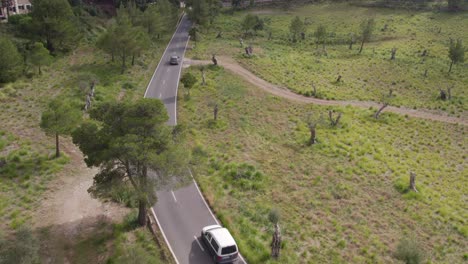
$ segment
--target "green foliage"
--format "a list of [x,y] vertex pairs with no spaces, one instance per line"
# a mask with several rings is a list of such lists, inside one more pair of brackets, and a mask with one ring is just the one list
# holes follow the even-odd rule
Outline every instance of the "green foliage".
[[16,79],[19,74],[21,70],[21,61],[22,63],[21,57],[17,49],[10,39],[3,35],[0,39],[0,83],[8,82]]
[[[135,191],[140,205],[145,205],[152,200],[154,201],[154,190],[156,182],[148,177],[148,172],[151,168],[159,176],[158,180],[163,180],[174,176],[184,177],[188,157],[173,139],[170,128],[164,125],[168,118],[166,110],[161,100],[144,98],[134,102],[110,102],[99,105],[91,110],[90,115],[92,121],[84,122],[73,134],[73,141],[86,156],[85,162],[89,166],[98,166],[102,168],[100,173],[96,175],[93,188],[99,189],[122,183],[129,179],[131,184]],[[146,220],[145,208],[140,207],[140,224],[144,224]]]
[[275,224],[279,222],[281,217],[280,218],[280,213],[278,209],[276,208],[272,208],[274,209],[271,209],[268,215],[268,219],[271,223]]
[[241,29],[243,30],[245,36],[250,35],[255,35],[258,31],[263,30],[264,26],[264,22],[258,15],[248,14],[247,14],[242,21],[241,25]]
[[289,27],[290,33],[291,31],[293,41],[296,41],[297,34],[298,35],[302,33],[305,33],[306,28],[303,21],[297,16],[291,20],[291,23]]
[[0,264],[36,264],[40,263],[39,254],[39,242],[38,240],[29,228],[22,226],[24,227],[19,228],[15,234],[13,241],[0,241]]
[[79,124],[81,120],[82,116],[81,112],[77,108],[73,106],[71,102],[63,98],[56,98],[49,102],[47,109],[42,113],[41,119],[40,126],[47,134],[52,135],[66,135],[71,133]]
[[190,89],[196,84],[197,80],[195,76],[192,73],[188,72],[186,73],[184,73],[180,81],[183,83],[185,88]]
[[131,10],[133,10],[122,7],[118,10],[116,21],[115,23],[110,25],[105,33],[101,35],[97,43],[97,47],[112,55],[112,60],[114,60],[114,55],[121,59],[121,74],[126,70],[128,57],[132,55],[132,65],[134,65],[134,58],[150,47],[150,40],[148,35],[144,28],[139,26],[134,26],[132,20],[138,19],[131,17],[134,15]]
[[423,263],[424,259],[424,254],[423,252],[417,243],[414,239],[409,239],[405,238],[400,241],[400,242],[397,247],[395,254],[396,258],[402,261],[406,264],[416,264]]
[[362,51],[364,43],[369,41],[371,39],[373,32],[375,28],[375,22],[373,18],[367,18],[363,20],[362,21],[360,25],[361,35],[361,46],[359,52],[360,54]]
[[261,190],[264,186],[263,179],[264,181],[264,176],[261,172],[256,170],[256,168],[252,165],[244,163],[239,164],[235,163],[225,164],[221,169],[220,172],[225,180],[230,183],[244,191],[253,190]]
[[462,63],[464,62],[464,57],[465,49],[463,46],[462,41],[461,39],[457,39],[456,42],[451,39],[450,40],[449,47],[449,51],[448,55],[451,61],[450,69],[449,72],[451,71],[452,67],[453,64]]
[[199,25],[204,26],[208,25],[210,17],[209,16],[209,7],[206,0],[193,0],[191,4],[191,9],[188,14],[190,18],[194,23]]
[[322,43],[323,47],[325,47],[325,44],[327,36],[327,31],[325,26],[323,25],[319,25],[316,30],[314,34],[315,38],[316,38],[316,42],[317,44]]
[[50,64],[52,59],[48,51],[41,42],[37,42],[32,45],[32,46],[30,50],[29,57],[30,62],[34,65],[38,67],[38,71],[40,75],[41,73],[41,66],[44,66]]
[[34,31],[41,39],[45,41],[47,49],[52,52],[56,50],[65,51],[69,50],[76,45],[80,37],[80,33],[78,29],[77,22],[70,5],[67,0],[34,0],[32,3],[34,7],[31,14]]

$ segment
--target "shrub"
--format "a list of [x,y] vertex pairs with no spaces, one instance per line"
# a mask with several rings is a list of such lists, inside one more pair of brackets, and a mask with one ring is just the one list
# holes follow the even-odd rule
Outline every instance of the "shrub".
[[406,239],[406,238],[401,240],[397,248],[395,255],[396,258],[402,261],[407,264],[417,264],[422,263],[424,255],[423,252],[417,243],[414,239]]

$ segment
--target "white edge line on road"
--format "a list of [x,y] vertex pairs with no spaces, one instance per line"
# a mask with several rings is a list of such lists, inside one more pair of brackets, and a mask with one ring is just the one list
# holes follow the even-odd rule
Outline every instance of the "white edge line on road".
[[179,264],[179,262],[165,234],[161,226],[153,208],[154,207],[151,207],[151,211],[156,221],[159,228],[168,247],[170,251],[173,256],[176,263],[177,264]]
[[171,192],[175,202],[177,203],[177,200],[174,192],[171,190]]
[[[218,225],[220,225],[219,221],[218,220],[213,213],[205,200],[203,195],[202,194],[201,190],[199,189],[198,185],[195,180],[191,171],[190,168],[188,169],[193,181],[200,196],[204,203],[211,215]],[[240,253],[239,256],[245,264],[247,264],[247,263]]]
[[165,55],[174,37],[177,33],[179,28],[182,23],[182,21],[185,15],[185,13],[183,13],[182,18],[181,18],[177,27],[174,33],[166,47],[166,48],[155,70],[149,83],[148,84],[147,88],[144,95],[144,98],[146,98],[148,91],[149,88],[151,84],[160,65],[163,60],[164,62]]
[[178,90],[180,79],[181,72],[183,67],[183,58],[185,57],[185,53],[189,42],[190,40],[190,35],[189,35],[182,55],[182,60],[180,64],[179,72],[177,82],[175,97],[174,109],[175,117],[175,123],[177,126],[177,100]]
[[197,242],[197,244],[198,244],[202,251],[204,251],[204,249],[196,236],[194,234],[194,237]]

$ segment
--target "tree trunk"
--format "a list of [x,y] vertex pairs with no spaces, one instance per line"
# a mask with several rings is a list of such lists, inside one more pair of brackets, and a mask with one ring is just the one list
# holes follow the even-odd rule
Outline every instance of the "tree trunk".
[[214,113],[213,111],[214,115],[214,121],[218,120],[217,119],[218,111],[218,105],[216,104],[214,108]]
[[131,65],[134,66],[135,56],[135,54],[132,54],[132,60]]
[[115,60],[114,55],[114,51],[111,51],[111,61],[114,62]]
[[145,201],[140,200],[139,203],[138,221],[138,224],[141,226],[146,226],[147,222],[147,202]]
[[38,72],[40,76],[41,74],[41,68],[42,67],[38,66]]
[[450,73],[452,69],[453,63],[454,63],[452,59],[448,73]]
[[359,52],[360,55],[363,49],[364,41],[364,40],[362,40]]
[[388,105],[389,104],[383,104],[381,108],[375,113],[374,117],[375,117],[377,120],[380,114]]
[[57,132],[55,136],[56,138],[56,158],[59,158],[60,156],[59,141],[59,135]]
[[415,180],[416,174],[414,172],[410,172],[410,184],[409,188],[411,191],[418,192],[416,188]]
[[315,143],[316,139],[316,129],[315,125],[313,126],[309,126],[310,132],[310,134],[309,145],[313,145]]
[[349,46],[349,50],[352,50],[353,42],[354,41],[350,41]]
[[272,258],[277,259],[278,259],[280,255],[281,243],[281,239],[282,241],[280,229],[278,222],[275,225],[275,230],[272,238],[271,249],[271,254]]
[[126,65],[126,57],[125,52],[122,57],[122,66],[121,73],[122,75],[125,71]]

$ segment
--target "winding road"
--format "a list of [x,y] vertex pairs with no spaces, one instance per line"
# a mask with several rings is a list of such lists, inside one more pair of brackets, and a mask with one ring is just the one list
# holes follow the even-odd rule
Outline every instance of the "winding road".
[[[218,222],[206,203],[194,179],[191,184],[182,188],[158,190],[157,193],[158,201],[151,209],[154,215],[165,240],[169,247],[177,263],[182,264],[206,264],[213,263],[207,249],[205,249],[199,236],[202,228],[208,225],[218,224]],[[145,93],[145,98],[157,98],[162,100],[167,109],[169,116],[168,125],[177,125],[177,92],[180,75],[182,68],[182,63],[189,38],[188,32],[190,28],[191,23],[186,16],[183,16],[156,69],[149,84]],[[179,56],[180,60],[179,65],[169,65],[169,58],[174,55]],[[246,263],[242,259],[237,263]]]

